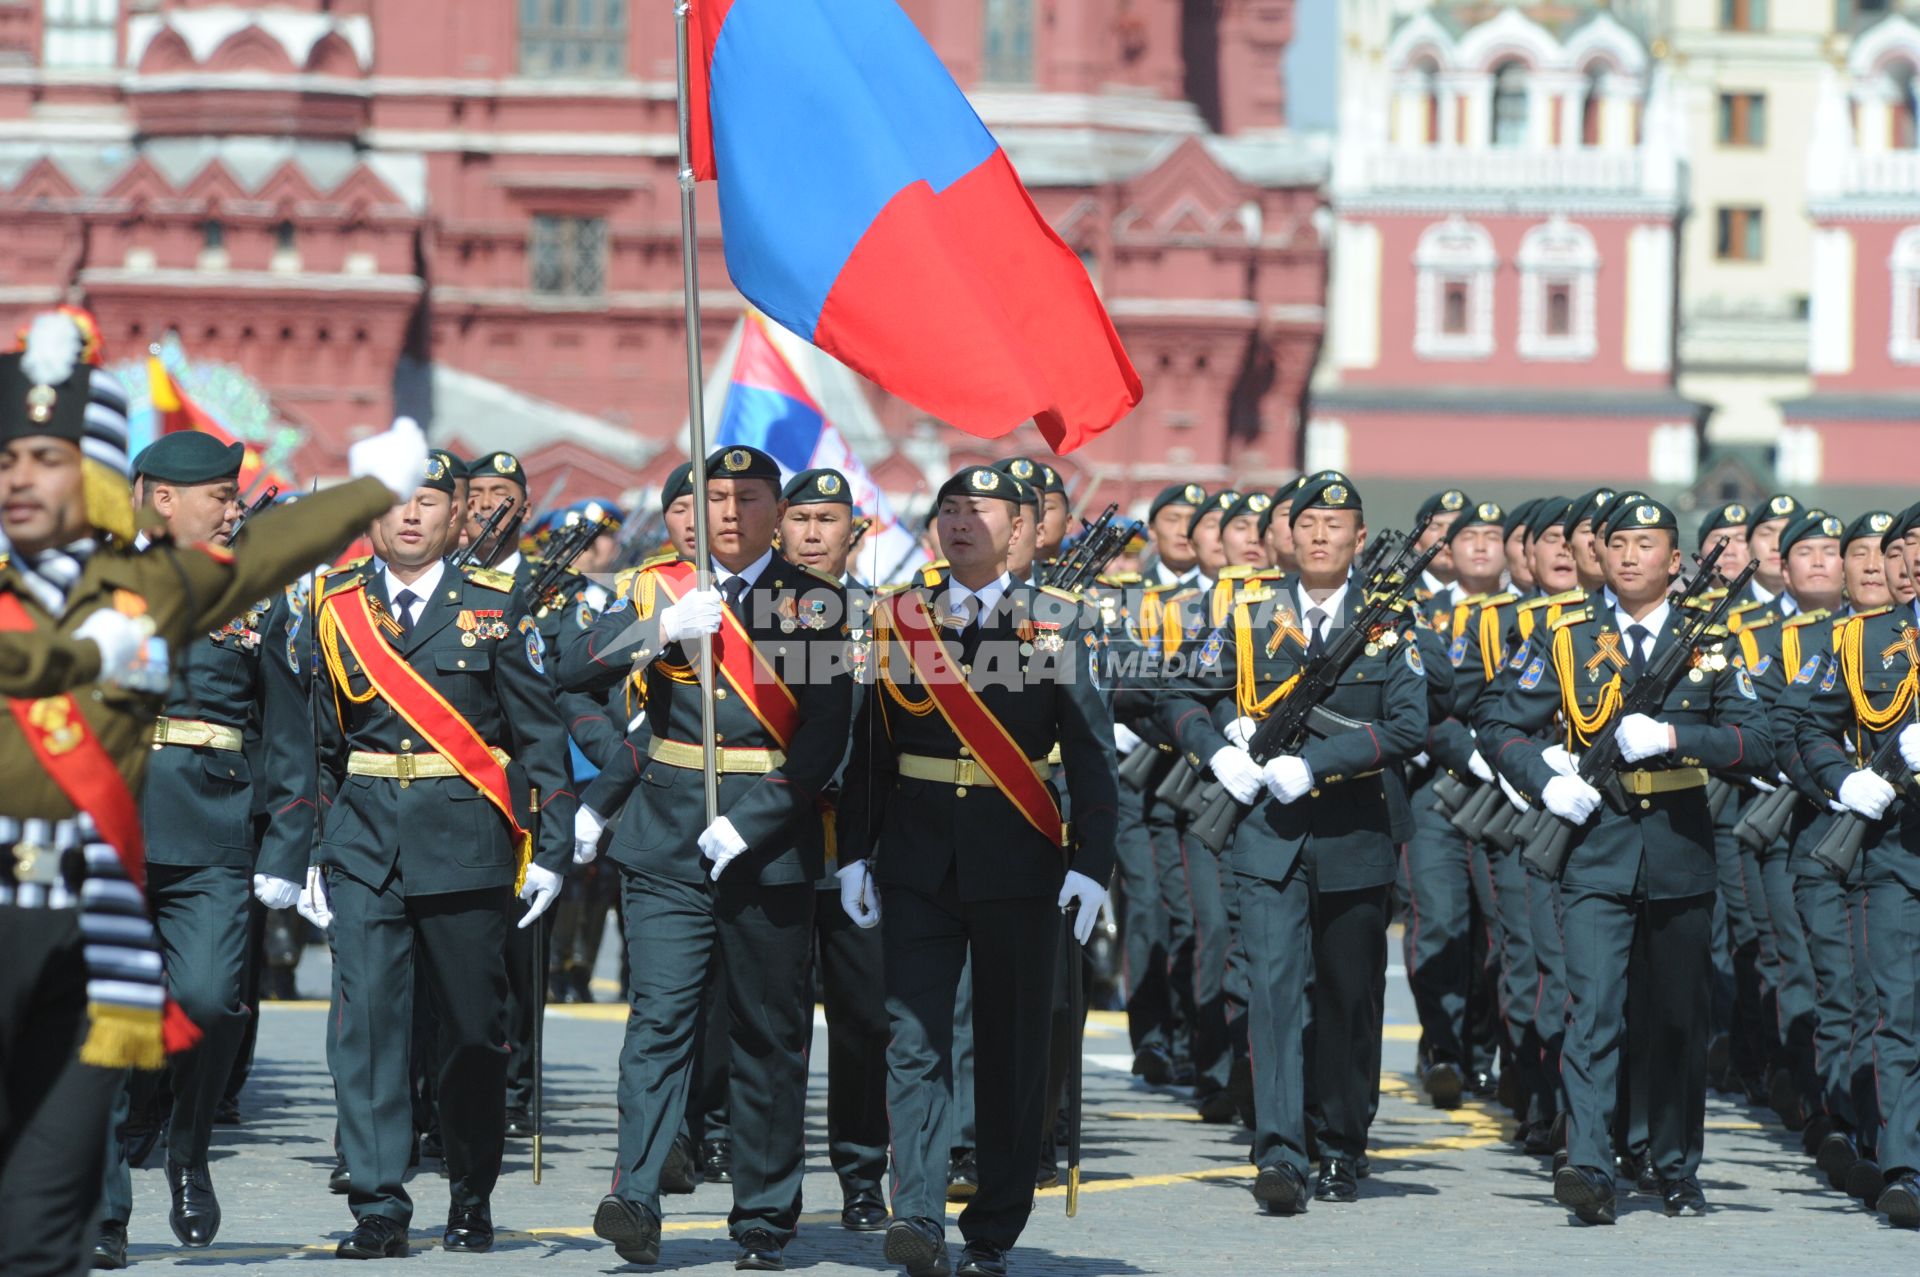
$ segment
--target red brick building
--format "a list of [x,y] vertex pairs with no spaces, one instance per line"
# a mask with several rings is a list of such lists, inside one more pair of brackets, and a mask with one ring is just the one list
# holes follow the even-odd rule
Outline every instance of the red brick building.
[[[191,358],[232,363],[262,385],[280,418],[305,433],[294,465],[308,474],[338,469],[353,437],[409,410],[452,446],[520,449],[542,494],[561,475],[568,495],[617,495],[668,467],[685,414],[671,7],[620,0],[308,0],[249,5],[183,0],[0,0],[0,321],[72,296],[96,310],[115,359],[177,329]],[[1074,459],[1105,477],[1104,499],[1137,497],[1173,478],[1288,472],[1297,461],[1298,413],[1320,340],[1326,255],[1317,221],[1326,152],[1286,133],[1281,60],[1291,26],[1292,0],[903,0],[1012,156],[1040,206],[1087,263],[1149,388],[1129,422]],[[902,492],[980,448],[909,406],[872,392],[879,428],[855,442],[883,483]],[[728,285],[708,188],[700,247],[708,359],[721,350],[743,304]]]

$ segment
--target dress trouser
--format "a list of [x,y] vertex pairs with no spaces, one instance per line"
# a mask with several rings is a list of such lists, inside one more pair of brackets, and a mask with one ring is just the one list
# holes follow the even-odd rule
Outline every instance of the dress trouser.
[[504,1128],[506,954],[510,895],[508,886],[410,897],[373,888],[335,869],[327,878],[334,919],[329,931],[337,973],[333,1062],[341,1147],[351,1179],[349,1205],[356,1218],[379,1214],[406,1226],[414,1208],[404,1185],[411,1144],[410,1058],[415,1040],[413,1007],[416,968],[436,1011],[438,1056],[433,1073],[453,1207],[485,1204],[499,1176]]
[[890,1025],[887,1095],[894,1154],[892,1207],[895,1217],[945,1219],[947,1153],[956,1142],[952,1097],[953,1008],[963,965],[970,959],[973,970],[978,1189],[958,1219],[963,1238],[1012,1248],[1031,1213],[1046,1110],[1047,1050],[1055,992],[1055,962],[1059,910],[1051,895],[963,903],[953,874],[931,895],[891,883],[882,887],[882,932]]
[[1142,798],[1144,823],[1151,846],[1154,870],[1159,886],[1159,899],[1167,921],[1167,988],[1170,1007],[1170,1050],[1177,1065],[1190,1059],[1193,1051],[1192,1035],[1197,1013],[1194,1003],[1194,924],[1186,886],[1183,827],[1169,807],[1146,793]]
[[725,951],[717,947],[710,957],[707,979],[700,998],[697,1020],[698,1026],[683,1129],[696,1145],[705,1142],[730,1141],[731,1063],[731,1019],[728,1002],[728,975]]
[[77,909],[27,909],[0,904],[0,1272],[10,1277],[68,1277],[89,1272],[110,1113],[120,1072],[79,1064],[79,1051],[89,1029],[84,958]]
[[1192,962],[1192,990],[1194,1013],[1191,1048],[1196,1075],[1195,1094],[1199,1100],[1228,1088],[1234,1056],[1230,1028],[1236,1009],[1229,1006],[1229,964],[1234,942],[1229,896],[1228,871],[1221,858],[1196,837],[1182,838],[1184,878],[1193,931]]
[[1357,1159],[1367,1151],[1367,1137],[1379,1087],[1380,1053],[1391,884],[1337,892],[1313,888],[1310,893],[1311,980],[1311,1031],[1307,1037],[1309,1074],[1307,1120],[1322,1158]]
[[815,925],[818,983],[827,1023],[827,1130],[829,1158],[845,1195],[863,1191],[880,1194],[887,1166],[886,1053],[889,1031],[884,992],[883,950],[879,928],[858,928],[841,907],[836,891],[821,891],[816,900]]
[[1522,859],[1531,939],[1539,975],[1533,1017],[1541,1048],[1542,1074],[1547,1084],[1542,1098],[1545,1117],[1550,1119],[1567,1111],[1567,1089],[1563,1063],[1564,1047],[1570,1014],[1560,890],[1556,884],[1526,870]]
[[1548,1120],[1552,1115],[1544,1071],[1543,1048],[1534,1018],[1540,978],[1531,932],[1525,867],[1517,852],[1489,853],[1499,920],[1500,958],[1500,1003],[1510,1060],[1521,1082],[1520,1118],[1525,1121]]
[[1168,979],[1169,918],[1161,896],[1151,837],[1145,823],[1143,793],[1124,783],[1119,788],[1119,815],[1116,854],[1122,940],[1123,975],[1130,1041],[1134,1050],[1155,1049],[1173,1055],[1173,1011]]
[[660,1173],[687,1112],[702,999],[715,960],[726,966],[725,1005],[730,1027],[725,1068],[730,1076],[731,1114],[742,1136],[732,1146],[732,1235],[763,1228],[784,1243],[793,1236],[800,1209],[808,1046],[811,1038],[810,961],[817,890],[811,882],[762,887],[744,869],[715,883],[706,878],[688,882],[622,867],[622,903],[630,962],[629,1011],[620,1060],[618,1154],[611,1192],[660,1214]]
[[[1869,958],[1881,1016],[1873,1044],[1882,1125],[1877,1157],[1889,1180],[1899,1173],[1920,1173],[1920,892],[1891,876],[1873,881],[1867,887],[1867,930]],[[1891,855],[1908,855],[1895,849]]]
[[1562,1058],[1569,1106],[1568,1148],[1571,1164],[1611,1173],[1617,1110],[1620,1075],[1628,1049],[1627,1001],[1636,966],[1642,980],[1644,1019],[1646,1113],[1649,1159],[1663,1181],[1696,1175],[1704,1147],[1706,1019],[1711,973],[1711,894],[1657,901],[1562,883],[1562,913],[1571,1014]]
[[[166,1138],[166,1160],[185,1166],[203,1165],[208,1158],[215,1113],[226,1090],[250,1018],[245,999],[248,962],[250,888],[247,870],[230,866],[186,867],[149,863],[147,891],[161,945],[169,994],[204,1035],[193,1049],[170,1060],[172,1103]],[[108,1132],[102,1218],[124,1224],[132,1217],[131,1170],[116,1131]]]
[[1401,888],[1408,909],[1403,943],[1405,965],[1421,1029],[1422,1053],[1427,1064],[1450,1063],[1464,1070],[1469,1066],[1466,1021],[1472,962],[1470,932],[1472,891],[1469,842],[1438,810],[1430,783],[1412,792],[1413,832],[1401,858]]
[[1816,983],[1806,936],[1796,904],[1794,881],[1788,867],[1789,853],[1784,841],[1777,841],[1758,865],[1772,923],[1778,969],[1776,981],[1779,1036],[1785,1050],[1785,1061],[1797,1090],[1810,1103],[1820,1092],[1820,1083],[1814,1059],[1814,1038],[1817,1024]]
[[1832,1118],[1837,1128],[1850,1133],[1861,1129],[1853,1095],[1855,1026],[1858,1020],[1852,922],[1847,887],[1826,874],[1796,876],[1792,885],[1815,985],[1815,1023],[1811,1043],[1819,1088],[1806,1097]]

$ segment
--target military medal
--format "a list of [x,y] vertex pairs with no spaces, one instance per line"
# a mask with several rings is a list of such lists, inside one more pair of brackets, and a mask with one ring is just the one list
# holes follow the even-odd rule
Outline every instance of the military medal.
[[1064,650],[1064,637],[1060,632],[1059,623],[1033,622],[1036,632],[1031,643],[1022,643],[1022,655],[1030,655],[1035,648],[1048,653],[1058,653]]
[[802,627],[812,630],[821,630],[827,626],[826,609],[826,602],[822,600],[810,600],[805,609],[798,617],[798,622]]
[[465,646],[472,647],[477,645],[478,640],[475,632],[479,625],[473,610],[462,610],[456,619],[457,626],[463,631],[460,642]]
[[782,633],[791,634],[798,628],[797,605],[793,597],[789,595],[779,598],[776,604],[776,613],[779,618],[779,627]]

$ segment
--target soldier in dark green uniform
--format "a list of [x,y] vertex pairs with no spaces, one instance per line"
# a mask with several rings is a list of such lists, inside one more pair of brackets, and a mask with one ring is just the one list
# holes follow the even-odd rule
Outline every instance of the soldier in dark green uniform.
[[[621,868],[631,975],[630,1014],[621,1060],[619,1153],[612,1189],[596,1211],[594,1228],[629,1262],[656,1262],[660,1235],[660,1176],[685,1112],[699,999],[715,957],[726,967],[736,1127],[753,1135],[732,1148],[733,1231],[742,1268],[777,1269],[797,1223],[804,1156],[805,1053],[812,1026],[807,984],[817,882],[824,872],[818,801],[840,767],[850,722],[852,684],[845,662],[846,599],[839,583],[782,561],[772,548],[783,503],[777,462],[754,448],[727,448],[708,459],[709,547],[717,589],[696,590],[690,564],[662,564],[640,573],[629,597],[563,642],[561,684],[582,691],[606,690],[645,669],[650,754],[609,855]],[[697,637],[719,631],[719,671],[759,657],[780,677],[720,677],[715,693],[721,815],[706,821],[702,776],[702,709],[696,685]]]
[[[166,715],[158,720],[141,806],[148,867],[148,891],[167,971],[169,992],[205,1034],[199,1046],[172,1062],[166,1165],[172,1231],[186,1247],[210,1245],[222,1218],[207,1159],[216,1110],[243,1035],[249,882],[254,860],[252,813],[256,785],[277,817],[267,835],[275,847],[297,848],[302,861],[313,834],[312,806],[301,802],[313,747],[304,694],[267,623],[271,599],[253,602],[242,614],[180,652]],[[155,510],[176,544],[226,543],[240,510],[237,482],[245,448],[191,430],[164,436],[134,459],[135,503]],[[124,1143],[112,1138],[95,1266],[123,1267],[133,1188]],[[251,758],[244,746],[245,732],[261,726],[261,746]],[[272,894],[271,907],[288,907],[293,897],[284,889]]]
[[1228,852],[1252,988],[1249,1029],[1253,1065],[1255,1200],[1276,1213],[1295,1214],[1307,1206],[1310,1138],[1323,1159],[1312,1195],[1330,1202],[1354,1201],[1375,1089],[1389,899],[1397,858],[1383,771],[1413,755],[1425,741],[1428,723],[1425,666],[1408,621],[1386,627],[1344,674],[1324,708],[1352,723],[1312,739],[1303,752],[1256,764],[1241,744],[1284,694],[1288,680],[1363,607],[1351,569],[1366,540],[1359,492],[1343,477],[1317,477],[1295,493],[1290,512],[1300,572],[1280,588],[1249,588],[1198,648],[1200,674],[1186,689],[1168,697],[1160,714],[1191,764],[1207,767],[1231,795],[1254,808],[1239,825]]
[[[34,320],[24,353],[0,360],[0,694],[35,701],[32,711],[0,715],[0,1052],[8,1061],[0,1104],[0,1269],[11,1277],[68,1274],[84,1266],[96,1220],[112,1094],[127,1066],[159,1067],[166,1035],[159,949],[138,883],[122,864],[139,851],[136,795],[154,755],[150,730],[165,696],[167,654],[246,611],[247,605],[338,549],[393,498],[425,453],[424,439],[413,424],[356,445],[349,458],[361,480],[318,495],[294,509],[266,512],[241,547],[179,546],[163,536],[143,553],[132,548],[135,526],[125,478],[124,397],[63,314]],[[95,768],[86,804],[69,795],[74,765]],[[118,793],[117,813],[98,803],[103,789]]]
[[[1019,584],[1007,569],[1018,498],[1011,476],[976,466],[950,477],[937,496],[940,539],[951,569],[940,582],[897,593],[875,611],[875,684],[863,708],[838,810],[846,906],[861,925],[882,925],[890,1023],[888,1100],[894,1146],[893,1205],[885,1256],[917,1277],[951,1272],[944,1236],[945,1164],[950,1143],[953,1006],[963,963],[974,972],[979,1187],[958,1220],[966,1248],[960,1273],[997,1277],[1031,1212],[1040,1147],[1047,1124],[1047,1056],[1055,993],[1055,935],[1061,908],[1072,906],[1075,942],[1084,944],[1104,903],[1113,860],[1116,796],[1111,719],[1095,680],[1092,644],[1072,596]],[[1076,827],[1062,826],[1047,759],[1058,746]]]
[[561,724],[535,623],[520,609],[511,577],[480,567],[451,572],[442,556],[454,519],[452,473],[436,458],[408,502],[383,517],[376,541],[385,556],[326,578],[316,624],[321,660],[318,727],[323,785],[333,796],[313,859],[323,869],[336,971],[333,1066],[354,1228],[335,1250],[345,1259],[406,1255],[412,1202],[402,1183],[409,1163],[410,1036],[390,1026],[413,1024],[414,968],[421,965],[439,1023],[436,1086],[451,1194],[443,1245],[450,1250],[488,1251],[494,1238],[490,1199],[502,1157],[505,1057],[506,952],[518,857],[527,927],[553,904],[571,855],[573,807]]
[[[1530,643],[1526,668],[1481,716],[1478,733],[1488,760],[1522,797],[1580,828],[1559,887],[1571,1008],[1563,1061],[1570,1110],[1567,1137],[1569,1164],[1555,1173],[1555,1197],[1588,1223],[1611,1223],[1615,1217],[1612,1155],[1620,1070],[1626,1042],[1625,1003],[1630,979],[1647,980],[1644,1033],[1663,1048],[1646,1078],[1650,1153],[1669,1215],[1698,1214],[1706,1208],[1697,1176],[1704,1140],[1706,1013],[1711,966],[1711,899],[1717,877],[1704,784],[1710,769],[1771,774],[1773,749],[1751,680],[1722,652],[1705,652],[1666,701],[1659,719],[1641,713],[1614,722],[1620,689],[1638,677],[1675,626],[1666,592],[1680,568],[1677,524],[1665,505],[1637,502],[1603,544],[1608,590],[1564,615]],[[1566,716],[1565,751],[1587,749],[1602,731],[1615,733],[1626,768],[1617,775],[1626,800],[1601,812],[1602,796],[1538,738],[1558,713]]]

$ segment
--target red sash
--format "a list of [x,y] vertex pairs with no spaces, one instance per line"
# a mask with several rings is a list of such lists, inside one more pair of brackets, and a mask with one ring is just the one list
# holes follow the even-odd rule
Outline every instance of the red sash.
[[473,726],[382,638],[362,581],[327,596],[322,610],[330,616],[377,693],[436,751],[451,761],[457,772],[491,802],[508,822],[515,840],[521,879],[532,853],[531,835],[518,821],[505,769]]
[[[759,650],[731,607],[723,607],[721,629],[713,635],[714,664],[783,750],[790,745],[799,724],[798,700]],[[656,579],[675,603],[695,584],[695,565],[682,561],[664,565],[654,570]]]
[[964,676],[956,676],[921,596],[910,589],[884,601],[885,619],[901,637],[905,656],[919,682],[963,745],[1030,824],[1055,847],[1062,845],[1062,816],[1052,788],[1039,775],[1018,744],[983,703]]
[[[9,707],[40,764],[76,809],[89,815],[101,839],[113,847],[128,878],[144,893],[145,878],[144,844],[137,803],[114,760],[90,728],[74,696],[68,693],[36,700],[8,698]],[[0,594],[0,632],[27,632],[36,626],[19,600],[10,594]]]

